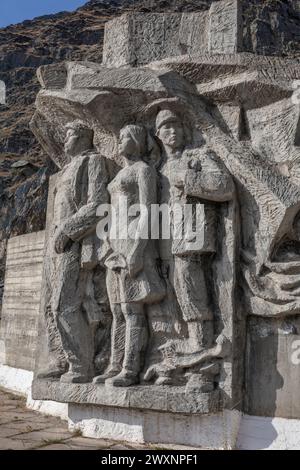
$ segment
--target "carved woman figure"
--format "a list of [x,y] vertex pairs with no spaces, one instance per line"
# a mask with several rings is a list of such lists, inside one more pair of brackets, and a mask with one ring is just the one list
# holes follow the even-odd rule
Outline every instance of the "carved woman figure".
[[[113,318],[111,346],[111,358],[109,368],[103,375],[94,378],[94,383],[104,383],[116,386],[128,386],[139,382],[139,374],[143,365],[143,357],[148,341],[148,333],[146,313],[146,305],[160,301],[165,296],[165,289],[157,269],[157,255],[154,242],[150,236],[150,226],[151,205],[157,203],[156,186],[156,171],[142,159],[147,155],[148,139],[147,132],[144,127],[136,125],[128,125],[120,131],[119,154],[123,159],[123,168],[107,187],[111,198],[111,205],[120,229],[117,234],[111,230],[109,236],[109,242],[112,252],[105,261],[107,269],[107,287]],[[126,201],[129,211],[124,210],[120,201]]]

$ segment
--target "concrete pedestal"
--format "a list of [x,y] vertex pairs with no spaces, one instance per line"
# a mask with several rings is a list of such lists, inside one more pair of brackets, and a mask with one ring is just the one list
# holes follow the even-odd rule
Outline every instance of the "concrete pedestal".
[[32,372],[3,365],[0,365],[0,386],[13,393],[22,395],[27,397],[27,407],[36,411],[53,416],[58,416],[62,419],[68,419],[70,431],[80,430],[83,436],[93,438],[101,438],[138,443],[145,443],[174,444],[196,448],[222,449],[259,450],[300,450],[300,419],[271,418],[243,415],[236,411],[227,410],[223,412],[203,415],[195,414],[173,413],[134,409],[130,409],[110,406],[79,404],[73,403],[69,404],[46,400],[33,400],[31,396],[31,389],[33,376]]
[[152,411],[147,411],[123,409],[114,407],[86,406],[69,404],[69,429],[73,431],[80,430],[83,436],[87,437],[102,438],[139,443],[148,443],[171,444],[189,446],[196,448],[215,449],[235,449],[241,417],[241,413],[234,411],[227,411],[211,415],[188,415],[176,413],[164,413]]

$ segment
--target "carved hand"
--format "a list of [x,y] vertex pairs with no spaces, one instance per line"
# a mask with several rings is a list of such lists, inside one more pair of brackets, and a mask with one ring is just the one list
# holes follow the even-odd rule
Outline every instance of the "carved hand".
[[202,170],[202,166],[200,160],[196,158],[191,158],[188,163],[188,164],[189,169],[199,172]]
[[71,242],[70,238],[62,232],[59,232],[55,238],[55,250],[57,254],[60,254],[64,252],[66,248]]

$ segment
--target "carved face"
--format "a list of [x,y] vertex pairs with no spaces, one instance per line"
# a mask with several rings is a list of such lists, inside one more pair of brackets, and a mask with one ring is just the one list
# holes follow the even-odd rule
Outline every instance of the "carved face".
[[136,155],[137,151],[137,145],[128,129],[124,128],[126,129],[121,130],[119,140],[119,145],[118,147],[119,151],[119,155],[127,157],[129,156]]
[[93,132],[88,129],[77,129],[71,126],[67,131],[65,140],[65,144],[64,148],[66,155],[71,156],[69,157],[74,157],[81,153],[93,148]]
[[67,132],[66,136],[64,150],[65,148],[65,153],[69,155],[75,155],[77,150],[80,138],[79,133],[74,129],[68,129]]
[[160,127],[157,133],[158,138],[160,139],[164,146],[171,148],[173,150],[177,150],[181,148],[184,144],[184,130],[182,125],[178,120],[173,122],[167,122]]

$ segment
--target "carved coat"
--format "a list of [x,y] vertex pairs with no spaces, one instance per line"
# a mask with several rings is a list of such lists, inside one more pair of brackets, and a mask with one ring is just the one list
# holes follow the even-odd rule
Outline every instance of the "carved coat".
[[[110,303],[152,303],[160,301],[165,296],[165,287],[159,275],[157,265],[157,252],[154,240],[148,239],[141,239],[137,233],[138,230],[143,230],[143,225],[147,224],[148,231],[150,227],[151,204],[156,204],[156,175],[154,169],[141,161],[122,169],[108,186],[112,206],[116,211],[116,219],[119,223],[123,220],[129,231],[124,236],[110,237],[110,244],[113,252],[105,263],[108,268],[107,279],[107,287]],[[147,210],[146,214],[141,213],[133,218],[126,213],[120,213],[119,202],[122,197],[127,199],[129,209],[134,204],[143,204]],[[134,276],[130,276],[127,266],[127,261],[132,255],[142,258],[142,269]]]

